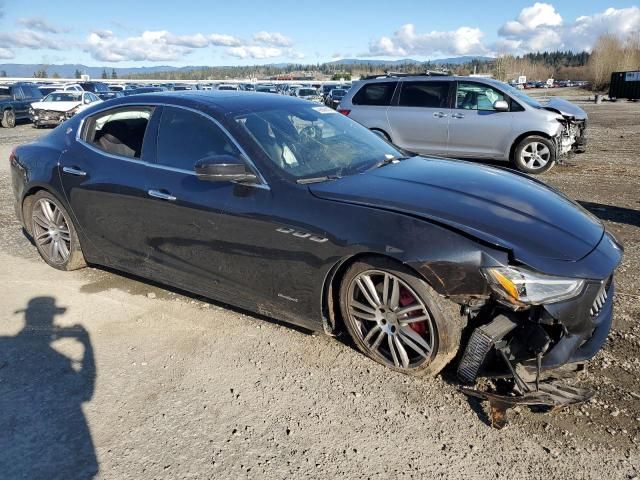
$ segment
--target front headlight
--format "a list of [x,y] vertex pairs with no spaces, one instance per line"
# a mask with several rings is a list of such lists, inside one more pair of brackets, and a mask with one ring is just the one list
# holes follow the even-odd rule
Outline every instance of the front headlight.
[[535,305],[558,302],[576,297],[581,293],[584,285],[584,280],[551,276],[511,266],[509,267],[496,267],[483,269],[483,273],[492,289],[504,299],[513,305],[520,307],[527,305]]

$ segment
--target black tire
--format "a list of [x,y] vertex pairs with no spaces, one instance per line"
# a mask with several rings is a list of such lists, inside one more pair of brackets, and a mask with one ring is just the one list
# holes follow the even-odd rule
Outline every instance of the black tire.
[[[514,150],[512,161],[515,167],[521,171],[530,174],[540,174],[548,171],[553,167],[556,162],[556,147],[553,141],[544,137],[536,135],[531,135],[521,140]],[[538,154],[539,159],[534,157]]]
[[[41,258],[49,265],[59,270],[68,271],[79,269],[87,265],[82,251],[75,227],[69,214],[56,197],[45,191],[39,191],[33,196],[26,219],[29,223],[30,232]],[[54,225],[41,207],[41,202],[46,202],[52,206],[52,218],[56,220]],[[64,243],[64,250],[62,245],[53,250],[49,247],[56,243],[60,244]],[[57,256],[53,251],[58,251]],[[64,252],[68,253],[65,258]],[[61,228],[66,225],[66,229]],[[45,243],[48,238],[49,243]]]
[[0,121],[2,127],[7,128],[14,128],[16,124],[16,120],[15,113],[13,110],[9,109],[3,112],[2,118]]
[[[428,284],[403,265],[390,259],[378,258],[371,258],[356,262],[348,268],[342,278],[340,288],[340,306],[342,318],[346,328],[359,350],[370,358],[398,372],[418,376],[435,376],[454,358],[459,348],[463,324],[460,312],[460,306],[439,296]],[[395,312],[409,308],[415,308],[414,317],[404,314],[405,325],[400,318],[400,313],[394,321],[393,313],[383,305],[375,312],[376,319],[359,320],[356,316],[362,316],[364,311],[355,312],[352,299],[355,294],[363,294],[358,285],[358,278],[361,284],[365,276],[369,277],[379,292],[378,299],[385,303],[382,285],[394,285],[392,277],[396,277],[399,292],[396,296],[401,302],[409,295],[416,296],[419,302],[413,303],[401,303],[396,305]],[[416,333],[431,346],[429,354],[425,355],[428,350],[415,342]],[[400,348],[396,342],[396,337],[403,346],[405,358],[410,361],[406,364],[402,364]],[[417,318],[428,317],[426,321],[416,322],[409,319]],[[388,274],[389,283],[385,283],[384,274]],[[414,347],[419,347],[423,352],[421,356]],[[384,340],[376,338],[384,333]],[[382,283],[376,279],[382,277]],[[414,346],[409,345],[413,339]],[[369,308],[370,302],[364,306]],[[377,341],[378,347],[373,348]]]

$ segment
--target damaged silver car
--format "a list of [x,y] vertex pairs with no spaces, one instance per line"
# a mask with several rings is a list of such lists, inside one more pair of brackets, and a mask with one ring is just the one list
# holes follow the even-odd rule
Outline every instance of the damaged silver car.
[[517,169],[530,174],[538,174],[547,171],[571,151],[580,152],[585,150],[587,114],[579,107],[565,100],[554,99],[544,104],[505,83],[493,79],[436,75],[431,74],[404,76],[400,74],[391,74],[380,77],[370,78],[358,82],[341,101],[338,110],[406,150],[420,154],[446,156],[456,158],[510,161]]

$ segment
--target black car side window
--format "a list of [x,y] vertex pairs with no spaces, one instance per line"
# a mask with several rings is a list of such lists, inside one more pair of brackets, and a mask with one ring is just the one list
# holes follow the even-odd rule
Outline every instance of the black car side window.
[[157,148],[157,164],[189,171],[193,171],[197,161],[209,156],[229,154],[234,155],[239,155],[238,151],[227,135],[210,119],[197,113],[184,109],[172,107],[163,107],[158,133]]
[[87,118],[82,137],[86,143],[109,154],[138,160],[141,156],[144,137],[150,117],[153,111],[152,107],[133,107],[131,108],[118,108],[103,112]]

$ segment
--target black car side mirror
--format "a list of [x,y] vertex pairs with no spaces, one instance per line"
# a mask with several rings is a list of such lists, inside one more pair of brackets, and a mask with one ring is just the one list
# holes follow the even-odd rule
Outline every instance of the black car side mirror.
[[240,158],[232,155],[216,155],[214,156],[206,157],[198,161],[195,166],[195,172],[198,178],[203,181],[222,182],[257,183],[257,177],[246,165]]

